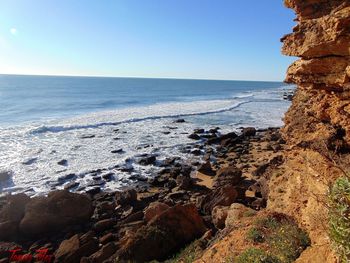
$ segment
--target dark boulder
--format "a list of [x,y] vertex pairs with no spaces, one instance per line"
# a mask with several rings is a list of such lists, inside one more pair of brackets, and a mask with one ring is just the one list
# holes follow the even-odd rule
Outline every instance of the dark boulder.
[[12,173],[8,171],[0,171],[0,183],[4,181],[6,181],[10,179],[12,175]]
[[177,205],[166,210],[151,220],[147,225],[140,228],[136,233],[132,233],[126,236],[119,242],[120,248],[117,254],[117,261],[119,262],[123,260],[134,262],[146,262],[154,260],[162,261],[181,248],[193,240],[202,236],[205,232],[206,228],[202,219],[199,215],[196,208],[192,203],[187,205]]
[[253,127],[245,127],[247,128],[243,128],[242,131],[242,135],[245,136],[249,137],[251,136],[255,136],[256,134],[256,129]]
[[72,263],[79,262],[82,257],[91,255],[98,250],[98,241],[93,235],[91,231],[83,235],[76,234],[69,239],[62,241],[59,247],[55,253],[55,262],[59,262]]
[[194,140],[200,140],[201,138],[198,134],[194,133],[192,134],[191,134],[187,137]]
[[62,228],[71,225],[78,224],[87,222],[90,218],[93,211],[91,200],[87,195],[72,193],[64,190],[50,192],[47,197],[33,197],[28,203],[25,208],[25,214],[20,223],[20,231],[28,236],[33,236],[46,235],[50,233],[62,230]]
[[148,155],[144,157],[143,157],[138,160],[138,164],[143,165],[150,165],[155,163],[156,161],[156,156],[152,155]]
[[132,204],[137,201],[137,193],[135,189],[127,189],[125,190],[120,192],[116,192],[115,196],[116,204],[119,205],[128,205]]
[[25,213],[25,207],[31,199],[27,195],[23,194],[18,194],[16,195],[11,195],[7,197],[7,202],[2,208],[0,212],[0,240],[8,240],[16,238],[18,234],[18,226],[23,217]]
[[222,187],[227,185],[231,185],[235,186],[241,182],[242,178],[242,171],[235,167],[231,167],[225,167],[218,170],[214,179],[214,182],[213,187],[216,188]]
[[202,164],[198,167],[197,171],[203,174],[211,176],[215,175],[215,173],[212,168],[210,161],[208,161],[203,164]]
[[182,123],[186,122],[185,119],[178,119],[173,122],[175,123]]
[[229,185],[228,186],[224,186],[220,188],[216,189],[211,193],[207,195],[202,199],[201,200],[199,206],[200,204],[201,209],[204,213],[209,215],[211,214],[214,207],[219,206],[229,206],[233,203],[234,203],[238,196],[238,194],[236,190],[233,186]]

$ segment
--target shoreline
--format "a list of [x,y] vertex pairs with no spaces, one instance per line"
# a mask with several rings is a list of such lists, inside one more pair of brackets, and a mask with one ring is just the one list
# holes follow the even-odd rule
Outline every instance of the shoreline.
[[[188,136],[195,142],[185,149],[195,155],[202,153],[204,163],[197,162],[188,165],[174,157],[160,162],[152,155],[141,155],[138,161],[146,166],[156,164],[162,168],[154,178],[140,180],[133,186],[126,187],[123,191],[104,192],[97,186],[85,194],[70,193],[66,190],[58,190],[50,192],[47,197],[34,197],[29,199],[20,194],[0,199],[0,240],[16,241],[24,251],[33,253],[36,248],[47,248],[61,262],[70,262],[69,258],[77,259],[77,251],[65,251],[65,245],[77,240],[82,243],[85,237],[93,246],[92,250],[87,249],[80,257],[87,257],[84,262],[95,262],[96,258],[130,258],[139,257],[130,252],[132,246],[141,241],[134,238],[141,228],[148,233],[153,233],[149,228],[153,223],[157,227],[163,224],[161,218],[169,213],[173,216],[181,215],[177,220],[180,225],[188,220],[187,215],[201,226],[184,237],[182,233],[176,233],[177,226],[166,223],[167,236],[176,238],[176,242],[164,251],[157,251],[161,254],[153,255],[155,259],[166,259],[190,242],[209,231],[213,237],[222,227],[224,222],[212,214],[216,206],[229,206],[235,202],[257,211],[265,207],[267,199],[263,182],[259,182],[259,177],[273,162],[277,162],[285,143],[279,133],[279,128],[271,128],[260,130],[249,127],[243,129],[240,135],[234,133],[218,134],[218,128],[207,131],[196,129]],[[8,256],[7,251],[16,244],[0,242],[0,259]],[[11,207],[22,210],[15,220],[3,220],[11,217]],[[152,253],[148,254],[144,251],[144,259],[137,261],[152,260]],[[49,206],[58,207],[53,220]],[[60,207],[56,202],[68,202]],[[76,211],[71,211],[69,205],[76,207]],[[73,213],[67,222],[67,213]],[[41,236],[50,234],[48,238],[37,238]],[[80,202],[87,204],[80,208]],[[131,247],[125,247],[128,243]]]

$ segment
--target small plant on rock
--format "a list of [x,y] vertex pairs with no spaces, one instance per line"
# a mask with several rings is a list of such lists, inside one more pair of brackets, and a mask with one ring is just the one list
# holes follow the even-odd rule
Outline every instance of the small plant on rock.
[[249,248],[239,255],[235,261],[231,261],[237,263],[279,263],[281,262],[278,258],[274,256],[269,254],[263,250],[262,249],[254,248]]
[[330,189],[329,198],[329,235],[336,251],[339,255],[343,263],[344,262],[350,262],[350,181],[348,177],[343,177],[338,179]]

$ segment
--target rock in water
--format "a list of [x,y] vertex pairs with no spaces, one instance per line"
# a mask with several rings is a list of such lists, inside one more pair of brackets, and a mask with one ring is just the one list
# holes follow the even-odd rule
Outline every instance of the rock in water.
[[193,204],[188,204],[186,205],[177,205],[168,209],[154,218],[145,226],[141,227],[138,231],[123,238],[120,242],[120,249],[117,253],[118,257],[117,261],[125,260],[129,260],[132,262],[147,262],[155,259],[161,261],[165,259],[173,253],[195,239],[205,234],[206,228],[202,219],[199,215],[196,208]]
[[4,181],[6,181],[10,179],[12,175],[12,173],[8,171],[0,171],[0,183]]
[[21,232],[26,235],[35,237],[41,235],[59,231],[63,228],[69,225],[84,223],[89,220],[93,210],[90,198],[86,195],[73,193],[63,190],[50,192],[47,197],[35,197],[30,200],[25,209],[25,214],[19,226]]
[[242,135],[245,136],[255,136],[256,134],[256,129],[253,127],[246,127],[248,128],[243,128],[242,131]]

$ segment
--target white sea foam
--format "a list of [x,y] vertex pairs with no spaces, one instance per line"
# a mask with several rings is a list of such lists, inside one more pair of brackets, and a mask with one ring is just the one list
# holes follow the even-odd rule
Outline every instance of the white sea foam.
[[[105,189],[115,189],[131,182],[127,178],[131,176],[151,176],[156,168],[151,166],[144,167],[133,164],[134,170],[131,174],[119,171],[117,165],[121,166],[126,164],[125,160],[132,160],[139,153],[151,153],[156,154],[161,158],[178,156],[189,161],[198,158],[181,151],[184,145],[194,143],[186,136],[195,128],[203,128],[208,129],[214,126],[220,126],[223,132],[235,131],[241,126],[254,126],[258,127],[279,126],[283,123],[281,119],[289,104],[281,99],[280,91],[271,90],[268,92],[264,91],[234,94],[232,99],[188,102],[165,103],[142,107],[138,107],[93,113],[72,118],[47,121],[43,123],[30,123],[20,126],[4,127],[0,128],[0,170],[13,171],[12,180],[5,185],[0,186],[1,191],[26,191],[32,194],[44,193],[55,188],[62,188],[64,185],[57,185],[57,181],[60,177],[73,173],[77,176],[76,180],[84,187],[94,182],[89,174],[95,169],[106,169],[103,173],[114,172],[115,180],[100,186]],[[177,118],[186,118],[186,123],[176,124],[172,122]],[[122,153],[112,153],[112,151],[120,148],[124,149]],[[67,165],[61,165],[57,163],[62,160],[67,160]]]

